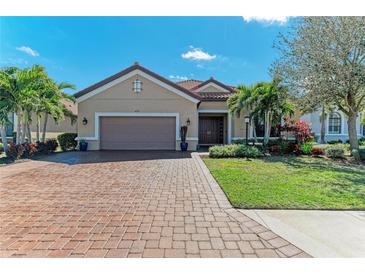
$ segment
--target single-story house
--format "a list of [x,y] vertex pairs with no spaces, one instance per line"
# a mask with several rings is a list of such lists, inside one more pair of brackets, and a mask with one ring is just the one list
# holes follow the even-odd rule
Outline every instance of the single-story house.
[[[325,142],[332,141],[336,141],[340,140],[343,142],[349,141],[348,132],[348,128],[346,115],[343,112],[336,110],[326,113],[325,122]],[[308,122],[312,130],[315,134],[317,141],[319,141],[321,132],[321,125],[320,120],[321,110],[316,111],[311,113],[305,114],[301,117],[301,119]],[[361,125],[361,122],[365,114],[365,113],[361,113],[363,114],[358,115],[356,122],[356,128],[358,136],[358,139],[365,138],[365,125]]]
[[226,102],[227,98],[236,91],[234,87],[226,85],[212,78],[205,81],[189,80],[175,83],[135,63],[135,64],[75,94],[78,107],[78,140],[82,139],[88,142],[90,150],[180,150],[180,126],[188,125],[187,140],[189,150],[196,150],[198,146],[218,144],[230,144],[232,140],[245,138],[245,129],[244,114],[239,117],[234,117],[229,113]]
[[[66,117],[64,120],[57,124],[55,122],[50,116],[47,121],[47,127],[46,138],[56,138],[59,134],[67,132],[68,133],[77,133],[77,123],[72,124],[70,118]],[[13,132],[17,132],[17,116],[13,113],[9,113],[9,120],[12,122],[7,125],[7,136],[12,138]],[[68,110],[70,110],[73,114],[77,115],[77,104],[69,100],[63,100],[62,102]],[[36,138],[36,118],[34,115],[32,118],[32,122],[30,126],[32,138]],[[42,132],[43,127],[44,119],[41,119],[40,124],[40,128]]]

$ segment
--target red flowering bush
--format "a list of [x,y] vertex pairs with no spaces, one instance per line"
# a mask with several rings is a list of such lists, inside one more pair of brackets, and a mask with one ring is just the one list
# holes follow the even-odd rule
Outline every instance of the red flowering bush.
[[16,144],[11,143],[8,148],[7,156],[12,159],[14,160],[19,159],[23,156],[25,148],[24,147],[22,144],[14,145]]
[[18,144],[10,143],[8,151],[7,156],[12,159],[15,160],[22,158],[31,158],[35,156],[36,155],[44,154],[48,154],[53,152],[57,149],[58,145],[57,141],[55,139],[51,139],[49,140],[48,140],[44,143],[40,142],[34,143],[30,143]]
[[309,126],[308,122],[301,120],[297,121],[286,119],[285,118],[285,122],[283,126],[281,126],[281,131],[284,132],[289,132],[293,134],[297,142],[301,144],[311,140],[313,139],[313,132],[312,134],[311,129]]
[[23,149],[23,154],[21,156],[24,158],[30,158],[32,157],[38,152],[36,144],[30,143],[26,143],[22,145],[18,145],[21,146],[22,146],[24,150]]

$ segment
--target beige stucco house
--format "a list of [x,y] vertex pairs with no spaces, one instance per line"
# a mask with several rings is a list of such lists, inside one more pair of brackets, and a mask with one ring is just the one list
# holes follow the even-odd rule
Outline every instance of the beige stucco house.
[[228,111],[226,103],[227,98],[235,91],[234,87],[228,86],[212,78],[205,81],[190,80],[174,83],[136,63],[130,67],[95,84],[75,94],[77,99],[78,119],[77,131],[79,140],[82,139],[88,141],[90,150],[180,150],[180,128],[183,124],[188,126],[187,141],[189,145],[189,150],[196,150],[199,145],[225,144],[230,143],[235,139],[244,138],[245,132],[244,117],[232,117]]

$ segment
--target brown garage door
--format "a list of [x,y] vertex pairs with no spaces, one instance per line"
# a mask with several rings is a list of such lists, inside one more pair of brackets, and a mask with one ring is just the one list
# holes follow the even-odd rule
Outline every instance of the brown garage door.
[[175,117],[100,117],[100,143],[101,149],[108,150],[175,150],[175,145],[176,139],[175,134]]

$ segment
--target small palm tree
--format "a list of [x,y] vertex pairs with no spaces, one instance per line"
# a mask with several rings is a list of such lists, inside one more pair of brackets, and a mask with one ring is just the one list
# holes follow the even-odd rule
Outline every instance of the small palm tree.
[[294,107],[288,100],[288,90],[280,86],[280,80],[275,80],[272,82],[260,82],[249,88],[242,86],[238,87],[239,92],[228,99],[228,105],[230,112],[239,115],[244,110],[249,111],[251,120],[254,119],[264,121],[265,128],[264,141],[265,146],[268,143],[273,122],[280,122],[285,115],[294,115]]

